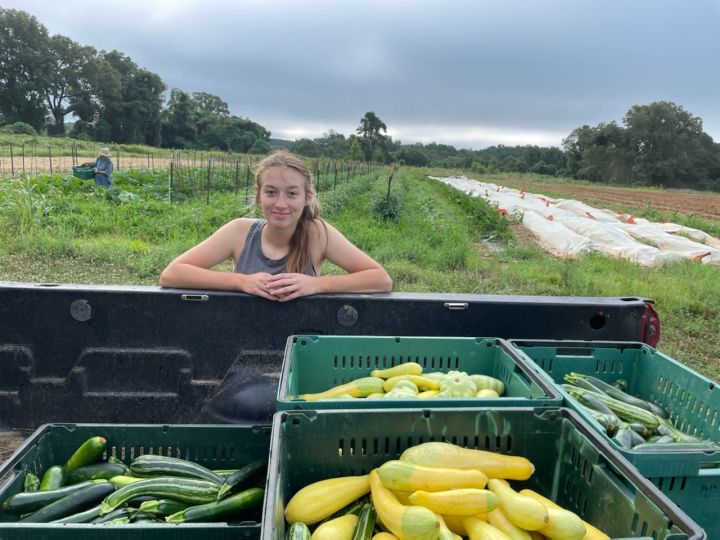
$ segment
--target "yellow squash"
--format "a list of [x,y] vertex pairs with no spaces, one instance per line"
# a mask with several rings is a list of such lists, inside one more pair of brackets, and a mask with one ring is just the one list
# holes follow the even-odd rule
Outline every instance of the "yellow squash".
[[545,526],[549,521],[548,511],[545,505],[530,497],[517,493],[506,481],[499,479],[489,479],[487,488],[496,494],[499,502],[499,506],[507,518],[514,524],[522,529],[529,530],[538,530]]
[[443,491],[462,488],[474,488],[483,489],[487,483],[487,476],[481,471],[477,469],[460,469],[427,467],[399,460],[392,460],[386,462],[377,469],[381,480],[385,486],[392,490],[413,491],[421,490],[428,491]]
[[407,375],[419,375],[422,373],[423,369],[420,364],[413,362],[404,362],[406,363],[399,364],[390,368],[381,370],[373,370],[370,375],[373,377],[379,377],[384,379],[388,379],[396,376]]
[[471,516],[490,512],[498,506],[498,497],[492,492],[484,489],[464,488],[445,491],[431,492],[419,490],[410,495],[409,499],[412,504],[423,506],[443,515],[458,515]]
[[359,518],[353,514],[348,514],[323,523],[311,535],[311,540],[352,540]]
[[345,506],[356,500],[370,491],[369,475],[351,476],[335,478],[319,481],[304,487],[293,496],[286,506],[285,516],[288,523],[302,522],[308,525],[316,523],[328,517]]
[[442,518],[449,529],[454,533],[461,536],[467,536],[467,533],[464,527],[463,522],[464,516],[446,515],[441,515]]
[[452,532],[449,528],[444,519],[442,515],[436,514],[437,518],[439,519],[440,525],[440,530],[439,535],[437,540],[463,540],[460,536]]
[[464,469],[479,469],[491,478],[500,478],[516,480],[527,480],[533,473],[535,469],[533,464],[526,458],[519,456],[510,456],[493,452],[465,448],[445,442],[428,442],[411,447],[404,451],[400,458],[403,461],[431,467],[455,468]]
[[340,396],[347,395],[355,398],[360,397],[364,397],[376,393],[384,392],[383,387],[384,380],[374,377],[365,377],[340,385],[336,386],[323,392],[317,393],[304,394],[300,396],[301,399],[312,402],[322,399],[328,399],[337,398]]
[[406,506],[400,503],[393,493],[384,486],[375,469],[370,474],[370,481],[372,502],[380,521],[400,540],[437,540],[440,533],[440,522],[436,515],[429,509],[418,506]]
[[392,377],[385,381],[383,387],[386,392],[389,391],[402,381],[407,381],[411,382],[420,390],[439,390],[440,386],[439,382],[419,375],[402,375],[398,376]]
[[[610,540],[609,536],[591,524],[583,520],[582,521],[586,531],[585,534],[582,538],[582,540]],[[533,498],[544,504],[548,509],[553,508],[559,510],[567,511],[551,500],[530,489],[522,489],[519,493]],[[551,515],[549,519],[553,519]]]
[[466,517],[463,521],[464,526],[468,534],[469,540],[510,540],[510,538],[504,533],[492,525],[485,521],[476,517]]
[[497,508],[488,513],[487,517],[487,521],[496,528],[504,533],[512,540],[533,540],[529,532],[513,524],[505,515],[500,508]]

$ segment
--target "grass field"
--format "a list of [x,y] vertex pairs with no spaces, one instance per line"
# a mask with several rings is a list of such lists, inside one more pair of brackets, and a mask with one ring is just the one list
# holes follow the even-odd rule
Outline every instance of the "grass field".
[[[715,334],[720,322],[720,284],[718,268],[685,261],[653,270],[595,254],[577,261],[555,259],[513,231],[521,232],[482,201],[469,198],[448,187],[427,178],[427,174],[446,175],[450,172],[403,168],[394,176],[391,187],[397,220],[380,220],[373,210],[387,195],[387,173],[383,172],[361,176],[319,194],[327,219],[385,266],[395,281],[395,291],[577,296],[640,296],[654,299],[661,318],[663,335],[659,349],[716,380],[720,379],[720,343]],[[4,180],[0,182],[0,280],[97,284],[157,284],[158,275],[170,260],[232,218],[252,212],[242,191],[236,195],[230,189],[213,191],[208,205],[205,196],[188,195],[168,202],[166,174],[160,171],[121,171],[111,192],[96,189],[91,183],[57,175],[43,175],[31,180]],[[637,197],[622,196],[615,209],[693,225],[717,236],[720,222],[677,210],[647,206],[648,197],[636,189]],[[523,184],[528,191],[555,186],[558,195],[571,193],[574,185],[580,194],[595,186],[539,177],[494,176],[486,179],[506,185]],[[329,263],[323,272],[337,272]]]

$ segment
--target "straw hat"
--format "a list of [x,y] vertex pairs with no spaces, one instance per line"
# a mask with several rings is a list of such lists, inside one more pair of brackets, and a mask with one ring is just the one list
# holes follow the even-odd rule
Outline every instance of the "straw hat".
[[108,158],[112,157],[111,156],[110,151],[108,148],[103,148],[99,151],[98,156],[102,156]]

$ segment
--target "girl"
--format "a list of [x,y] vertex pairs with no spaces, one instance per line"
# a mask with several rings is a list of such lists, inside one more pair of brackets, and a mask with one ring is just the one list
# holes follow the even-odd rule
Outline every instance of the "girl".
[[[206,240],[187,251],[170,263],[160,276],[160,285],[164,287],[235,290],[280,302],[318,293],[355,292],[361,293],[388,292],[392,289],[392,280],[382,266],[350,242],[334,227],[318,217],[319,209],[310,173],[303,160],[284,150],[280,150],[263,159],[256,168],[256,202],[261,208],[265,219],[240,218],[227,223]],[[348,272],[344,275],[320,276],[320,268],[326,259]],[[211,268],[231,257],[235,266],[233,272],[215,271]]]

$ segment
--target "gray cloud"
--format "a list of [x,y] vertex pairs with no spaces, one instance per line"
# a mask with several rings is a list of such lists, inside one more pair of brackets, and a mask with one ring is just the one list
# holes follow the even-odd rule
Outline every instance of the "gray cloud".
[[495,143],[560,145],[562,138],[579,125],[620,120],[632,105],[670,99],[704,120],[705,130],[718,141],[720,137],[720,107],[718,101],[720,42],[715,36],[720,18],[718,4],[711,0],[637,0],[633,2],[610,0],[479,1],[375,0],[333,2],[325,0],[166,1],[108,0],[101,5],[85,0],[67,0],[51,6],[42,0],[4,0],[4,6],[29,11],[50,30],[99,49],[123,51],[140,65],[158,73],[170,87],[214,93],[229,103],[233,113],[262,123],[277,136],[317,136],[331,128],[349,135],[365,111],[374,110],[402,142],[435,141],[477,148]]

